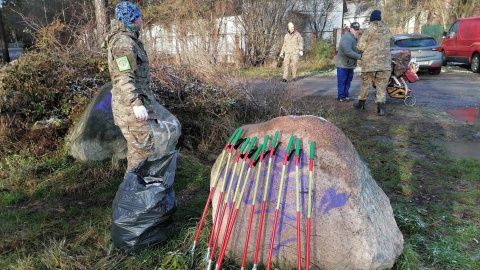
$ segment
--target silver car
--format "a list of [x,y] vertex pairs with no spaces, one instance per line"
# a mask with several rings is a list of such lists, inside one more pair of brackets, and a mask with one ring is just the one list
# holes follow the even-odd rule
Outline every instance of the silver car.
[[419,70],[428,71],[430,74],[437,75],[441,73],[442,64],[443,60],[442,48],[438,44],[433,37],[423,34],[404,34],[400,35],[394,35],[391,40],[391,50],[410,50],[412,58],[416,58],[416,60],[419,65]]

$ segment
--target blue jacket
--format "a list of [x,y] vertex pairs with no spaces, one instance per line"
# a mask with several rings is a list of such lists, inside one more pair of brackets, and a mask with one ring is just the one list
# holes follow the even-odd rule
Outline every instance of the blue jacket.
[[335,66],[338,68],[345,68],[354,69],[357,65],[357,60],[361,59],[362,55],[357,51],[357,45],[358,39],[350,32],[346,32],[341,38],[339,43],[338,52],[335,62]]

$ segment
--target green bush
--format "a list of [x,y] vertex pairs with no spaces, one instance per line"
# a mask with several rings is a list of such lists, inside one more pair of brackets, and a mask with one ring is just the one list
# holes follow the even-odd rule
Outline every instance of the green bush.
[[314,59],[319,61],[322,60],[328,60],[332,58],[333,46],[332,42],[328,40],[319,40],[321,41],[316,41],[313,43],[313,47],[311,52]]

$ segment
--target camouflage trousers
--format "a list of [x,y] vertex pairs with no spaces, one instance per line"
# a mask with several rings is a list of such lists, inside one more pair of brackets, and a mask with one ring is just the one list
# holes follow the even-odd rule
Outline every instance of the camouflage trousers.
[[118,125],[121,130],[123,135],[126,140],[127,144],[127,172],[129,171],[145,159],[149,157],[153,154],[153,143],[150,126],[148,125],[147,121],[128,121],[130,122],[125,122]]
[[362,72],[361,75],[362,81],[361,90],[357,100],[366,100],[368,96],[370,88],[373,86],[376,88],[376,98],[375,103],[386,103],[386,88],[392,71],[377,71],[375,72]]
[[290,74],[292,79],[296,79],[297,77],[297,68],[299,57],[299,55],[295,53],[296,54],[285,54],[285,58],[283,63],[284,67],[283,78],[284,79],[288,80]]

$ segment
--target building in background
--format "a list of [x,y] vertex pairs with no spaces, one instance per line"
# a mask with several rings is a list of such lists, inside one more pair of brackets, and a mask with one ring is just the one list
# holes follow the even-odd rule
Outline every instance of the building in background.
[[[212,20],[196,21],[190,30],[186,30],[177,25],[172,24],[168,26],[162,25],[152,25],[142,31],[142,39],[154,53],[169,55],[173,57],[182,57],[182,53],[190,52],[214,54],[215,60],[220,62],[235,63],[251,55],[260,54],[259,59],[263,62],[267,57],[274,58],[278,52],[286,30],[286,26],[289,21],[294,22],[296,28],[304,36],[306,52],[311,49],[314,40],[333,40],[335,29],[342,29],[345,0],[304,0],[298,2],[293,0],[291,5],[282,10],[274,29],[270,27],[264,27],[265,22],[258,23],[260,26],[253,29],[247,29],[255,24],[249,21],[245,13],[249,7],[243,6],[227,7],[220,2],[216,8],[223,12],[215,12],[221,15]],[[251,36],[252,32],[259,35],[265,47],[253,46]],[[255,20],[273,20],[269,15],[257,16]],[[279,2],[273,1],[271,5],[278,5]],[[205,29],[205,31],[198,31],[198,29]],[[264,7],[266,2],[261,2]],[[253,53],[252,50],[259,50]]]

